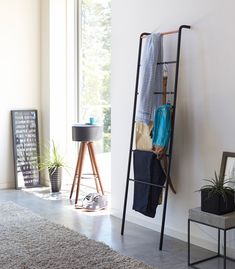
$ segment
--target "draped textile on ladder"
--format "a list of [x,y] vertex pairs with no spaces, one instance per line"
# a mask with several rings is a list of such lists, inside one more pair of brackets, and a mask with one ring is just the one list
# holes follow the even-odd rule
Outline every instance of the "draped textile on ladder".
[[153,122],[154,114],[154,109],[161,105],[162,100],[162,96],[158,94],[154,94],[154,92],[158,91],[162,92],[163,74],[163,64],[156,64],[163,61],[163,48],[162,35],[159,33],[151,33],[146,39],[144,46],[143,56],[142,58],[140,71],[139,94],[137,106],[136,117],[136,122],[145,122],[148,126],[152,120]]

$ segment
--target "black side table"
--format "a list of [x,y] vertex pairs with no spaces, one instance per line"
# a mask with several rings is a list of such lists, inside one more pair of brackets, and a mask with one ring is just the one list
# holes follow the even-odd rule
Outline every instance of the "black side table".
[[[233,261],[235,261],[235,260],[231,258],[226,256],[226,239],[227,239],[226,235],[227,231],[235,228],[235,211],[224,215],[217,215],[201,211],[202,210],[198,207],[199,208],[194,208],[189,210],[188,227],[188,265],[192,267],[193,268],[198,268],[194,265],[204,262],[208,261],[212,259],[222,257],[224,261],[223,264],[224,264],[223,268],[226,269],[226,261],[227,259]],[[217,229],[218,231],[218,248],[217,255],[201,260],[191,263],[190,258],[190,223],[193,222],[212,227]],[[224,243],[224,252],[222,255],[220,252],[220,231],[223,231],[224,237],[223,239]]]

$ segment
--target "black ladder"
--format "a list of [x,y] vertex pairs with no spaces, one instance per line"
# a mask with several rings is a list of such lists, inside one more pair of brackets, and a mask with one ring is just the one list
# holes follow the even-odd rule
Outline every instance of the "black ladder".
[[[165,188],[165,192],[163,210],[162,219],[161,232],[159,246],[159,250],[162,250],[163,241],[166,215],[167,204],[169,184],[170,172],[171,167],[172,153],[174,133],[175,118],[177,95],[177,91],[179,68],[180,53],[181,39],[182,29],[190,29],[190,25],[181,25],[177,31],[167,32],[168,33],[178,33],[177,54],[176,61],[172,61],[160,62],[156,64],[176,64],[175,77],[174,87],[174,91],[171,92],[167,91],[166,94],[173,94],[174,96],[173,104],[172,121],[172,128],[170,140],[169,150],[167,155],[168,159],[168,164],[166,174],[166,179],[165,186],[162,186],[133,179],[130,178],[130,171],[132,159],[134,130],[136,109],[138,92],[139,81],[140,65],[141,58],[142,46],[143,37],[152,33],[143,33],[140,35],[138,57],[137,68],[136,81],[134,101],[132,124],[130,143],[129,154],[129,158],[127,172],[126,185],[124,201],[122,222],[121,235],[123,235],[125,226],[126,210],[128,194],[129,185],[129,181],[132,181],[152,186],[158,187]],[[155,92],[155,94],[162,94],[162,92]]]

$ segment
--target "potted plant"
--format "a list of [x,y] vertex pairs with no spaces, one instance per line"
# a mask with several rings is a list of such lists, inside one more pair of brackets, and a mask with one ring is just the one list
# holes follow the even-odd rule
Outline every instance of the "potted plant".
[[49,147],[45,149],[45,153],[41,161],[40,159],[39,168],[41,170],[48,170],[51,184],[51,191],[54,192],[59,192],[61,188],[62,178],[62,168],[67,166],[66,165],[62,156],[59,154],[58,149],[53,140],[52,141],[52,148]]
[[204,179],[204,180],[209,183],[205,185],[198,191],[201,191],[201,210],[206,212],[215,214],[220,215],[228,213],[234,211],[235,207],[234,198],[234,189],[226,185],[228,183],[232,181],[228,180],[223,180],[225,179],[217,176],[217,175],[215,171],[215,178],[209,179]]

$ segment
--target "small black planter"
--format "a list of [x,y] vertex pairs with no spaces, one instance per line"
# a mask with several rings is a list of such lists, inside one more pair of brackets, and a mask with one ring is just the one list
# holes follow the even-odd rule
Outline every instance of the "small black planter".
[[59,192],[61,190],[62,174],[62,168],[58,168],[52,171],[49,170],[49,174],[51,183],[51,191],[54,192]]
[[208,194],[210,190],[208,189],[202,189],[201,192],[201,210],[205,212],[212,213],[218,215],[222,215],[231,212],[235,210],[234,195],[234,191],[229,191],[226,195],[226,200],[220,195],[216,194],[212,196],[208,196]]

